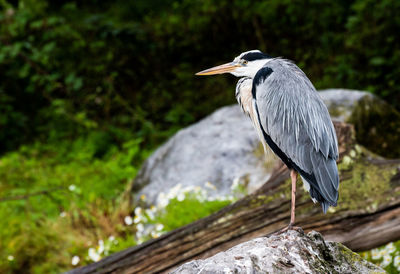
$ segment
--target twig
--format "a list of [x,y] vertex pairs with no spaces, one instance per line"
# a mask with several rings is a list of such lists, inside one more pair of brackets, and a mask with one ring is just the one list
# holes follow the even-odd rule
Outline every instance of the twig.
[[27,199],[34,196],[43,195],[47,195],[51,192],[52,192],[63,189],[65,188],[63,187],[59,186],[61,187],[57,187],[50,189],[41,191],[29,194],[23,195],[19,195],[11,197],[6,197],[0,198],[0,202],[10,201],[21,200]]

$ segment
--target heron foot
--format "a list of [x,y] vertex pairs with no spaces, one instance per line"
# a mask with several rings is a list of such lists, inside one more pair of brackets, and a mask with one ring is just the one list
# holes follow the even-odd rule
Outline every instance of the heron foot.
[[290,230],[295,230],[301,233],[304,233],[303,229],[300,227],[294,226],[293,223],[288,223],[290,224],[286,227],[277,232],[277,234],[281,234]]

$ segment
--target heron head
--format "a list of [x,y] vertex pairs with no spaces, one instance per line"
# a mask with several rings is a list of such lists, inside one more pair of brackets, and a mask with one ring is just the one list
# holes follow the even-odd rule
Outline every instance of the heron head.
[[230,73],[238,77],[245,77],[243,76],[254,78],[254,77],[258,70],[262,68],[272,57],[268,55],[263,53],[259,50],[253,50],[247,51],[242,53],[238,56],[231,62],[219,66],[213,67],[199,72],[195,75],[212,75],[217,74]]

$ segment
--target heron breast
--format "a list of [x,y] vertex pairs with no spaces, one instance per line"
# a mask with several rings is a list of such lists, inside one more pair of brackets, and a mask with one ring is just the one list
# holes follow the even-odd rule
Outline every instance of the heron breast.
[[251,94],[252,86],[252,80],[250,79],[246,79],[248,80],[243,81],[238,88],[239,88],[239,93],[237,97],[239,103],[243,111],[247,114],[251,116],[253,116],[252,99],[252,92]]

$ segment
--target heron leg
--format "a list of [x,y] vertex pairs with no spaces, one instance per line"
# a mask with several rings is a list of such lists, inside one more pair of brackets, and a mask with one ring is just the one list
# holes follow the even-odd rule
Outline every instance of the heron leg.
[[296,192],[296,188],[297,174],[295,170],[291,170],[290,176],[291,178],[292,187],[291,196],[291,217],[290,221],[289,226],[293,226],[295,222],[295,204]]
[[279,233],[282,233],[288,230],[296,230],[300,232],[302,232],[302,230],[300,227],[296,227],[294,226],[295,222],[295,207],[296,189],[297,173],[295,170],[291,170],[290,176],[291,178],[292,189],[291,194],[291,216],[289,225],[285,228],[279,231]]

